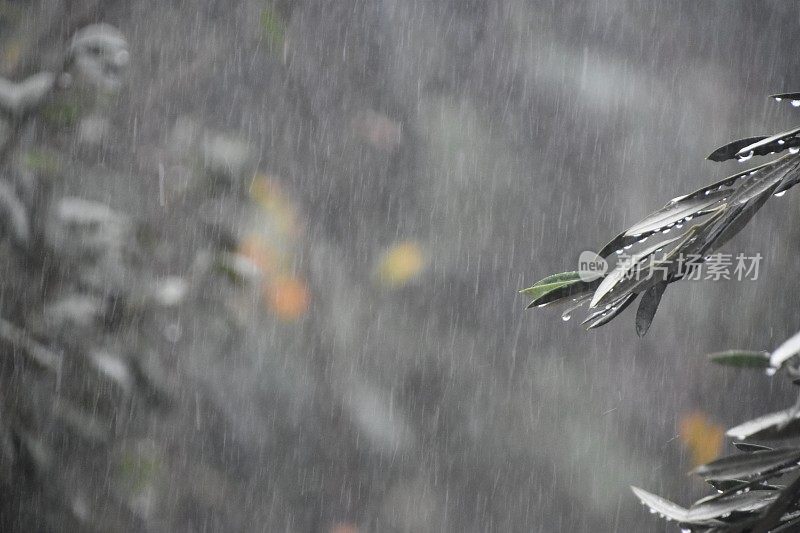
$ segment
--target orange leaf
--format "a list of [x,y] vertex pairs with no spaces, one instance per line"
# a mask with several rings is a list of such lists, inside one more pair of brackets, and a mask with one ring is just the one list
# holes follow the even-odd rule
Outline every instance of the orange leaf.
[[307,288],[304,282],[297,278],[289,276],[279,276],[270,282],[265,283],[265,297],[270,308],[281,320],[294,321],[300,318],[307,312],[310,300],[310,296]]
[[679,424],[680,438],[691,454],[693,467],[712,461],[718,457],[722,449],[725,431],[723,427],[710,421],[702,411],[696,411],[681,417]]

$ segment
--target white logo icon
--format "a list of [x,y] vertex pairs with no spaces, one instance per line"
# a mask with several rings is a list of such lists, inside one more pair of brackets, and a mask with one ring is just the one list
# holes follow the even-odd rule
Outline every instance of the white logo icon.
[[594,252],[590,251],[584,251],[579,255],[578,272],[580,279],[585,282],[590,282],[604,276],[608,269],[608,265],[607,261]]

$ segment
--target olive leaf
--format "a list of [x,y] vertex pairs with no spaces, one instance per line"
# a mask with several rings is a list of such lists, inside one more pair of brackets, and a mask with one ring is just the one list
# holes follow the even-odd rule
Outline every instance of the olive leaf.
[[565,272],[549,276],[537,282],[531,287],[519,291],[520,293],[533,298],[532,304],[541,305],[535,302],[541,301],[546,296],[557,291],[562,291],[574,286],[582,281],[578,272],[573,271],[571,272]]
[[691,472],[707,479],[721,480],[740,479],[745,479],[789,465],[795,465],[800,459],[800,448],[792,447],[728,456],[697,467]]
[[728,366],[744,368],[766,368],[770,366],[770,357],[768,352],[760,351],[728,350],[707,355],[711,361],[717,364]]

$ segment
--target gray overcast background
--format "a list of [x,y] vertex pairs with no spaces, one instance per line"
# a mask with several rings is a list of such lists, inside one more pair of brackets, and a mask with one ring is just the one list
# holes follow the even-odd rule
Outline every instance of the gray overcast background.
[[[80,258],[45,284],[4,246],[1,317],[29,331],[40,341],[75,361],[54,378],[20,363],[9,346],[0,365],[1,418],[28,458],[1,467],[0,524],[4,530],[365,532],[370,531],[661,531],[665,526],[634,501],[631,483],[686,504],[705,489],[685,474],[692,466],[690,449],[678,435],[680,418],[698,410],[724,428],[790,402],[790,390],[771,386],[766,377],[714,368],[702,354],[727,348],[770,349],[798,329],[797,191],[771,203],[724,251],[763,254],[758,281],[680,283],[667,293],[647,338],[637,339],[631,311],[600,330],[585,333],[575,319],[562,323],[558,309],[528,311],[518,290],[551,273],[575,269],[580,251],[598,248],[623,228],[671,199],[741,168],[704,161],[706,154],[730,140],[794,127],[799,111],[765,98],[773,92],[800,90],[800,7],[794,2],[423,0],[43,0],[0,2],[0,67],[14,80],[55,65],[70,34],[86,23],[103,21],[117,26],[130,42],[131,63],[122,91],[80,106],[59,104],[28,133],[7,176],[36,172],[51,202],[70,195],[101,202],[133,220],[137,261],[112,282],[86,283]],[[190,287],[175,306],[148,306],[110,321],[108,297],[132,301],[158,282],[178,277]],[[241,247],[264,249],[268,281],[234,281],[215,268],[221,254]],[[83,357],[101,352],[100,378],[87,378]],[[256,201],[255,174],[270,186],[269,201]]]

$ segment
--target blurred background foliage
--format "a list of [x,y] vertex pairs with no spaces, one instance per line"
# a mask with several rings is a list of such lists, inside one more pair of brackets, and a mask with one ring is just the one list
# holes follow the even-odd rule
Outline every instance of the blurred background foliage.
[[12,246],[2,245],[1,317],[69,362],[50,375],[20,360],[18,347],[5,342],[0,370],[0,420],[19,457],[3,456],[0,526],[5,530],[404,531],[634,531],[661,527],[628,492],[632,483],[685,504],[704,493],[702,480],[688,492],[685,472],[727,450],[721,429],[791,402],[791,388],[756,374],[713,368],[702,354],[734,347],[753,350],[775,345],[798,329],[795,248],[798,210],[794,191],[764,211],[726,248],[765,256],[759,280],[682,283],[667,294],[647,338],[638,340],[628,319],[587,334],[574,322],[561,323],[558,312],[525,313],[518,290],[549,273],[573,269],[579,255],[669,200],[740,168],[703,161],[708,152],[732,139],[795,126],[793,111],[767,100],[764,95],[800,87],[794,43],[800,18],[795,2],[496,1],[232,0],[224,1],[8,0],[0,2],[0,74],[15,80],[56,65],[69,36],[86,23],[105,21],[119,28],[130,42],[131,66],[119,93],[91,98],[76,90],[50,101],[3,172],[10,183],[32,181],[50,205],[76,197],[108,208],[100,223],[115,227],[106,262],[91,265],[71,248],[51,258],[58,272],[45,281]]

